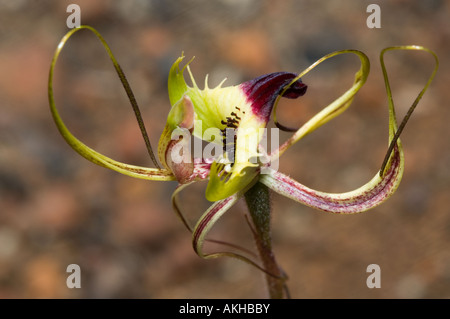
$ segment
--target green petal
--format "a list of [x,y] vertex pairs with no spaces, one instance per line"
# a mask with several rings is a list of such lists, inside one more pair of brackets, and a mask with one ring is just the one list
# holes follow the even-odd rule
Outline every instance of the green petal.
[[168,89],[170,104],[173,105],[179,101],[185,94],[188,89],[188,87],[185,81],[183,74],[185,69],[192,60],[187,63],[181,70],[179,65],[184,58],[184,54],[178,58],[172,66],[169,73],[168,84]]
[[211,167],[209,180],[206,191],[206,199],[213,202],[224,199],[234,194],[252,186],[259,174],[259,167],[255,164],[249,163],[238,163],[229,172],[226,167],[231,164],[226,164],[214,162]]

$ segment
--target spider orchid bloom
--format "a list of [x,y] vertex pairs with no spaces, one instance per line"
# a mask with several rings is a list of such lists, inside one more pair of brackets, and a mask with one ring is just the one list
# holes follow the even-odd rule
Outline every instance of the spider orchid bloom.
[[[190,156],[189,147],[189,133],[208,142],[215,143],[221,156],[212,163],[207,174],[209,179],[205,197],[212,202],[224,199],[244,189],[256,181],[260,170],[259,159],[265,154],[260,151],[259,146],[265,128],[269,120],[276,98],[287,85],[291,84],[288,90],[283,91],[283,96],[289,98],[297,98],[306,92],[307,86],[298,79],[296,74],[284,72],[280,72],[264,75],[236,86],[222,87],[223,82],[213,89],[209,89],[206,77],[204,90],[199,89],[190,70],[188,64],[180,70],[179,64],[184,57],[179,57],[173,65],[169,74],[168,84],[170,101],[172,106],[168,116],[167,123],[158,145],[158,154],[160,160],[166,168],[172,172],[181,184],[189,183],[197,178],[203,178],[194,169],[203,163],[193,164],[204,159],[194,159]],[[187,67],[194,87],[189,87],[184,80],[183,73]],[[173,140],[181,128],[185,133],[180,139]],[[183,155],[179,155],[180,149],[184,149]],[[294,84],[289,83],[295,79]]]
[[[59,131],[70,146],[82,156],[94,163],[133,177],[158,181],[178,181],[179,185],[172,196],[173,208],[193,235],[193,247],[197,254],[205,259],[228,255],[250,263],[261,269],[258,264],[241,254],[229,252],[203,253],[203,245],[210,230],[223,214],[240,199],[251,186],[259,182],[276,192],[308,206],[322,211],[341,214],[359,213],[378,206],[393,194],[400,183],[404,169],[404,156],[399,136],[411,114],[431,82],[437,69],[438,61],[436,55],[428,49],[417,46],[392,47],[382,50],[380,57],[389,103],[389,147],[380,170],[368,183],[353,191],[339,194],[321,192],[307,187],[284,174],[270,168],[270,163],[277,160],[283,153],[302,138],[346,110],[350,105],[355,95],[365,82],[370,70],[369,60],[364,53],[354,50],[337,51],[323,57],[299,74],[281,72],[265,75],[236,86],[222,87],[223,83],[212,89],[208,87],[206,78],[204,90],[198,87],[188,66],[180,67],[183,56],[176,60],[169,73],[168,88],[171,107],[164,130],[159,140],[158,157],[164,168],[160,168],[154,156],[134,97],[121,69],[101,35],[94,29],[88,26],[82,26],[68,32],[58,46],[51,65],[49,79],[49,101],[52,114]],[[54,102],[52,86],[54,68],[59,55],[65,43],[72,34],[84,28],[92,31],[101,41],[111,59],[129,97],[155,168],[136,166],[118,162],[90,148],[77,139],[67,128],[59,115]],[[269,154],[259,145],[262,138],[261,129],[266,127],[272,113],[278,127],[287,129],[276,122],[276,108],[281,97],[297,98],[305,94],[307,87],[300,79],[325,60],[341,54],[354,54],[360,59],[361,65],[355,76],[353,85],[343,94],[308,121],[277,149]],[[428,52],[434,56],[437,65],[425,86],[398,127],[390,87],[383,59],[385,53],[391,50],[418,50]],[[207,180],[206,198],[214,202],[193,227],[189,225],[178,207],[177,194],[193,182]],[[181,152],[189,143],[190,134],[207,142],[214,143],[225,151],[217,158],[193,158],[189,152]],[[189,73],[193,86],[187,86],[184,77],[185,68]],[[233,138],[228,140],[228,129],[234,132]],[[218,134],[204,134],[214,128]],[[268,157],[269,161],[261,161],[261,157]],[[266,169],[264,174],[260,173],[262,168]]]

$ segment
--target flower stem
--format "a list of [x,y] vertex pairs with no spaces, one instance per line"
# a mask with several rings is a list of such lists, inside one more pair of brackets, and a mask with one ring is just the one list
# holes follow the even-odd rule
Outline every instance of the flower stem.
[[269,295],[271,299],[282,299],[287,296],[287,292],[285,283],[286,277],[276,261],[272,249],[272,241],[270,229],[271,210],[269,189],[263,184],[258,182],[249,190],[245,193],[245,198],[254,227],[254,236],[259,253],[264,269],[267,271],[265,275]]

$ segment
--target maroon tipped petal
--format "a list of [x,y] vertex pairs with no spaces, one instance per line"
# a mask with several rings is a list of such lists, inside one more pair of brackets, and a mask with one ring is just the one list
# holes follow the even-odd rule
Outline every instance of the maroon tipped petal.
[[[293,73],[283,72],[277,72],[261,76],[249,81],[242,83],[240,86],[246,95],[248,100],[252,105],[252,109],[253,113],[267,122],[268,120],[277,96],[281,93],[285,86],[289,84],[297,75]],[[307,86],[299,79],[287,89],[283,96],[284,97],[294,99],[305,94]]]

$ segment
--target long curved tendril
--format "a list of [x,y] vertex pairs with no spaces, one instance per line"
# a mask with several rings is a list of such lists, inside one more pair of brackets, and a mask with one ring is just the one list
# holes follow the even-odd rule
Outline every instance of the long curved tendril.
[[354,96],[364,84],[370,71],[370,62],[368,58],[363,52],[356,50],[339,50],[326,55],[314,63],[302,72],[285,87],[278,96],[274,104],[273,113],[274,121],[277,126],[281,126],[287,130],[292,130],[277,123],[276,112],[278,105],[280,99],[289,88],[292,85],[299,79],[307,74],[321,63],[335,56],[349,53],[357,55],[360,59],[361,65],[360,69],[356,72],[354,82],[351,88],[344,93],[321,111],[314,116],[309,120],[300,128],[282,145],[276,150],[270,154],[271,161],[275,161],[280,156],[291,146],[299,140],[346,110],[352,102]]
[[[185,217],[178,204],[178,197],[179,193],[193,183],[189,183],[187,184],[180,184],[176,189],[172,195],[172,205],[175,212],[192,235],[192,242],[194,250],[201,258],[208,259],[223,257],[232,257],[240,260],[255,267],[268,275],[278,278],[276,275],[271,273],[256,262],[254,260],[258,258],[255,253],[239,245],[211,238],[206,238],[209,232],[220,218],[243,196],[243,193],[235,194],[223,200],[213,203],[209,208],[199,219],[193,228]],[[228,251],[210,253],[206,253],[202,250],[205,242],[218,244],[238,251],[239,253]],[[246,220],[250,227],[253,234],[254,232],[248,220]]]
[[[303,185],[283,174],[275,171],[261,176],[260,181],[267,186],[278,193],[311,207],[328,212],[346,214],[359,213],[375,207],[382,203],[393,194],[399,185],[404,171],[404,157],[401,143],[399,137],[402,131],[415,108],[430,84],[436,73],[438,66],[438,59],[435,53],[428,49],[420,46],[399,46],[386,48],[381,52],[380,57],[386,89],[389,101],[389,147],[380,170],[373,179],[361,187],[353,191],[339,194],[320,192],[309,188]],[[418,50],[430,53],[435,59],[436,64],[434,69],[426,84],[417,97],[408,111],[398,129],[394,105],[383,57],[385,53],[391,50]],[[314,122],[320,124],[320,118]],[[348,103],[346,100],[342,103]]]
[[[48,95],[50,108],[55,122],[62,136],[70,146],[82,156],[92,162],[104,167],[109,168],[129,176],[146,179],[155,180],[174,180],[173,175],[167,170],[161,169],[153,153],[151,145],[136,100],[128,82],[121,68],[103,37],[93,28],[89,26],[81,26],[71,30],[63,37],[58,46],[53,57],[49,73],[48,86]],[[149,154],[153,162],[157,168],[149,168],[131,165],[119,162],[103,155],[88,147],[74,136],[65,125],[58,112],[55,104],[53,92],[53,81],[55,65],[62,50],[65,44],[73,34],[83,29],[87,29],[93,32],[101,42],[105,49],[114,66],[122,84],[128,96],[137,120]]]
[[392,94],[390,86],[387,72],[384,61],[384,56],[386,52],[394,50],[415,50],[424,51],[431,54],[435,60],[435,66],[427,82],[421,91],[418,95],[413,103],[408,110],[401,123],[398,127],[396,131],[390,131],[390,134],[395,134],[390,142],[389,147],[386,154],[381,167],[379,174],[383,176],[389,159],[400,136],[410,117],[424,94],[430,85],[438,69],[439,63],[438,57],[434,52],[427,48],[420,46],[412,45],[414,46],[399,46],[389,47],[382,50],[380,54],[380,62],[384,78],[387,95],[388,97],[389,109],[394,111]]
[[[213,227],[215,223],[230,207],[234,205],[235,201],[233,202],[223,210],[219,210],[212,208],[215,206],[217,207],[215,202],[210,208],[211,214],[220,213],[212,222],[209,218],[209,224],[207,228],[200,229],[192,227],[185,217],[178,204],[178,197],[179,193],[193,183],[189,183],[187,184],[180,184],[176,189],[172,195],[172,206],[177,216],[178,216],[185,226],[193,236],[193,243],[194,249],[199,256],[203,258],[212,258],[210,255],[204,254],[202,249],[203,245],[203,242],[209,242],[232,248],[256,259],[256,254],[249,250],[241,246],[231,243],[216,239],[206,238],[208,232]],[[264,271],[264,269],[248,258],[236,253],[227,252],[225,253],[215,253],[215,257],[224,256],[231,256],[245,261],[246,262],[251,264]],[[207,214],[205,213],[199,220],[197,223],[201,224]],[[201,237],[201,241],[197,240]]]
[[[205,253],[203,250],[204,241],[211,241],[206,239],[209,232],[215,224],[223,215],[226,212],[243,196],[243,192],[240,192],[212,204],[208,210],[204,213],[195,226],[192,235],[194,251],[201,257],[205,259],[212,259],[226,256],[238,259],[257,268],[268,275],[278,278],[280,277],[270,272],[264,268],[254,261],[244,255],[232,252],[225,252]],[[243,250],[238,246],[226,244],[229,246]],[[217,243],[224,243],[222,242],[213,241]]]

